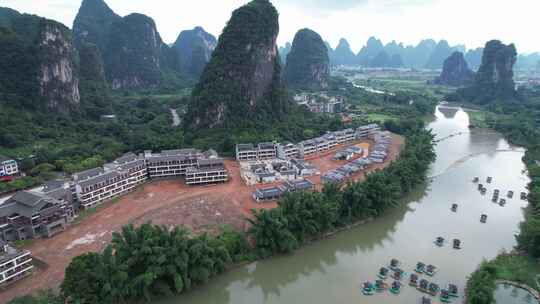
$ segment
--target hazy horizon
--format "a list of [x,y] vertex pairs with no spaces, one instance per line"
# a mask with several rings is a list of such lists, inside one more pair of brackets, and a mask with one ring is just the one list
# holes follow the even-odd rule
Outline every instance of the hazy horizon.
[[[481,47],[489,40],[498,39],[506,43],[515,43],[519,53],[531,53],[540,51],[540,41],[528,38],[530,30],[536,27],[536,12],[540,11],[540,0],[519,0],[511,2],[502,0],[342,0],[338,2],[323,0],[272,0],[280,14],[280,34],[277,42],[281,47],[287,42],[292,42],[295,33],[302,28],[309,28],[316,31],[335,48],[340,38],[346,38],[356,54],[371,35],[380,39],[386,44],[392,40],[405,45],[416,45],[423,39],[447,40],[450,45],[464,44],[469,49]],[[247,0],[223,0],[219,1],[203,0],[188,0],[172,4],[165,0],[132,0],[128,2],[124,0],[104,0],[119,15],[124,16],[135,12],[145,14],[153,18],[165,43],[173,43],[181,31],[199,26],[218,37],[230,16],[233,10],[248,2]],[[34,14],[58,21],[71,28],[81,2],[70,0],[49,0],[36,2],[35,0],[0,0],[0,5],[12,8],[24,13]],[[486,11],[487,19],[482,19],[481,11]],[[511,8],[508,3],[514,4]]]

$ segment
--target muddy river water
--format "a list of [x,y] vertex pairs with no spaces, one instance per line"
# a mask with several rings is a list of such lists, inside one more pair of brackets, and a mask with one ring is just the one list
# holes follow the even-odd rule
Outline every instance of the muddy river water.
[[[408,285],[407,278],[399,296],[388,292],[365,297],[361,292],[361,283],[367,280],[374,281],[380,267],[388,265],[391,258],[400,259],[404,270],[410,274],[418,261],[438,266],[439,270],[434,277],[427,277],[442,286],[452,283],[457,285],[462,293],[467,277],[483,259],[493,258],[502,250],[514,247],[519,224],[523,219],[523,209],[527,203],[518,197],[528,182],[521,159],[524,152],[521,148],[510,146],[501,135],[489,130],[468,130],[469,117],[462,109],[446,107],[437,107],[434,121],[428,125],[441,141],[436,145],[437,159],[428,173],[431,178],[429,183],[408,197],[404,197],[402,205],[370,223],[304,247],[291,255],[279,257],[255,263],[230,271],[213,279],[207,284],[180,296],[154,302],[159,304],[188,303],[197,304],[316,303],[419,303],[423,294]],[[503,207],[491,202],[491,194],[495,188],[499,188],[504,197],[509,189],[517,194]],[[485,196],[481,195],[472,180],[477,175],[488,189]],[[462,250],[454,250],[449,242],[456,237],[462,241]],[[442,247],[435,246],[434,241],[439,235],[449,241]],[[487,224],[479,223],[481,214],[488,214]],[[456,213],[450,210],[453,202],[459,205]],[[493,182],[487,185],[484,180],[489,176],[493,176]],[[433,303],[440,303],[439,298],[433,298]]]

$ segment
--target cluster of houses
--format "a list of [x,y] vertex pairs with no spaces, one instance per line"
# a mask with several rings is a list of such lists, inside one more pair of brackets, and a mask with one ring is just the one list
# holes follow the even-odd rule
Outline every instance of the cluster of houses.
[[[389,134],[384,132],[377,132],[374,136],[375,143],[371,149],[368,157],[364,158],[359,158],[336,169],[325,173],[321,178],[323,183],[341,183],[354,174],[365,169],[368,165],[382,163],[387,159],[388,153],[388,149],[391,139]],[[346,149],[344,151],[340,151],[334,156],[334,160],[337,157],[348,157],[352,151]]]
[[283,185],[265,188],[255,190],[255,191],[252,195],[253,199],[258,202],[270,201],[280,199],[284,195],[289,192],[302,191],[310,191],[315,189],[315,185],[310,181],[306,179],[298,180],[284,181]]
[[344,109],[344,97],[340,96],[334,96],[330,97],[325,93],[300,93],[293,96],[294,101],[299,105],[303,105],[307,107],[309,111],[317,113],[341,113]]
[[297,144],[289,143],[260,143],[256,145],[252,144],[236,144],[236,159],[239,161],[250,161],[265,160],[277,158],[286,159],[304,159],[315,154],[327,151],[339,145],[347,143],[358,139],[362,139],[372,137],[380,131],[379,125],[375,124],[370,124],[354,129],[348,129],[332,132],[328,132],[322,136],[303,141]]
[[10,181],[14,175],[20,174],[19,173],[19,168],[17,163],[18,162],[14,160],[3,156],[0,156],[0,181]]
[[128,153],[110,163],[100,167],[73,174],[69,182],[59,181],[48,182],[39,188],[26,191],[20,191],[8,198],[0,201],[0,240],[7,241],[23,240],[39,237],[49,237],[63,230],[67,224],[73,219],[77,210],[91,208],[113,198],[123,195],[133,190],[148,179],[158,178],[177,177],[184,176],[186,184],[193,185],[223,182],[228,181],[228,173],[224,165],[223,159],[219,158],[215,151],[202,152],[192,149],[170,150],[155,154],[148,151],[142,154]]
[[310,176],[318,173],[317,168],[304,160],[294,159],[276,159],[278,158],[272,160],[260,161],[245,163],[241,164],[242,170],[242,176],[248,185],[256,183],[271,183],[279,180],[284,181],[289,181],[298,179],[306,176]]

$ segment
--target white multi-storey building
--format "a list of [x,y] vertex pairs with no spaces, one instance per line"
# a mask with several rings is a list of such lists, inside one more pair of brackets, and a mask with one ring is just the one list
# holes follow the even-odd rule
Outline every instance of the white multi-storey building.
[[16,281],[25,277],[31,273],[33,269],[32,259],[30,251],[24,250],[18,250],[10,246],[6,243],[0,240],[0,288],[4,287]]
[[193,149],[181,149],[179,150],[166,150],[159,153],[153,153],[150,151],[145,151],[145,160],[149,178],[173,177],[185,175],[187,169],[197,165],[197,160],[204,156],[199,150]]
[[203,184],[225,182],[228,180],[228,174],[226,168],[225,168],[223,159],[216,158],[212,159],[199,159],[197,162],[197,166],[186,169],[186,184],[191,185]]
[[236,159],[239,161],[254,161],[258,159],[258,149],[252,144],[237,144],[236,147]]
[[257,150],[258,159],[261,160],[273,159],[277,157],[276,145],[273,143],[259,143],[257,147],[258,152]]
[[15,160],[1,156],[0,157],[0,177],[5,176],[11,176],[15,175],[19,173],[19,170],[17,162]]
[[111,163],[104,165],[103,168],[97,168],[78,173],[73,175],[73,181],[72,190],[82,209],[93,207],[105,201],[126,193],[131,191],[138,185],[146,181],[148,177],[147,170],[144,158],[131,153],[129,153]]
[[370,124],[368,125],[362,126],[356,129],[356,138],[359,139],[372,137],[381,130],[380,126],[377,124]]
[[277,156],[280,158],[284,159],[293,158],[297,158],[299,155],[299,146],[291,143],[286,143],[284,144],[278,144],[276,148],[277,150]]

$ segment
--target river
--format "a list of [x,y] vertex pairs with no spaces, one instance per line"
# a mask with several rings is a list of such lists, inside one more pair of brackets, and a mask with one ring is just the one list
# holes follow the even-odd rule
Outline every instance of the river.
[[[404,269],[410,274],[418,261],[439,266],[438,274],[428,279],[445,287],[449,282],[458,285],[461,295],[468,275],[473,272],[482,260],[493,258],[503,249],[511,249],[515,244],[514,234],[518,233],[518,225],[523,219],[523,209],[527,203],[519,199],[519,193],[525,190],[529,178],[522,172],[525,168],[521,161],[524,151],[520,148],[511,147],[501,135],[489,130],[468,129],[469,117],[463,110],[441,107],[436,110],[434,121],[428,125],[439,138],[445,138],[436,145],[437,159],[430,169],[430,182],[408,197],[403,197],[403,204],[370,223],[304,247],[293,254],[258,262],[229,271],[213,279],[207,284],[177,297],[155,301],[160,304],[187,303],[200,304],[313,303],[420,303],[422,294],[405,283],[399,296],[386,293],[363,297],[360,284],[367,280],[375,280],[379,267],[388,265],[390,258],[396,258],[402,261]],[[517,194],[503,207],[491,202],[491,192],[498,187],[504,196],[507,190],[513,190]],[[450,240],[456,238],[462,239],[462,250],[453,250],[448,242],[443,248],[436,247],[433,242],[438,235]],[[482,197],[472,180],[476,175],[484,181],[487,176],[493,176],[493,184],[487,184],[488,194]],[[480,215],[485,213],[489,216],[486,224],[479,223]],[[459,204],[457,212],[450,212],[451,203]],[[441,303],[437,298],[432,303]]]

